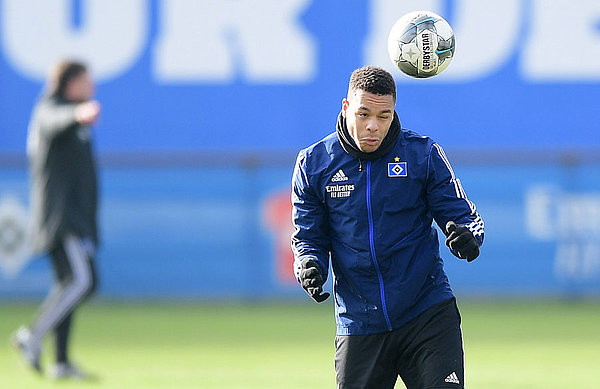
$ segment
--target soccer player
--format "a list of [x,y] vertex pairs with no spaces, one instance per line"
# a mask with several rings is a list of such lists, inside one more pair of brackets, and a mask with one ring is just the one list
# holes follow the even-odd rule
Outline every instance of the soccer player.
[[343,99],[335,133],[299,152],[292,180],[293,221],[296,229],[292,236],[295,275],[308,294],[317,302],[322,302],[330,296],[321,289],[328,275],[330,257],[334,276],[334,296],[337,328],[335,366],[338,388],[393,388],[399,375],[408,388],[464,388],[464,356],[459,312],[440,257],[437,232],[432,226],[433,220],[446,232],[446,243],[454,255],[471,262],[478,256],[484,235],[483,222],[455,174],[442,147],[429,138],[403,128],[395,111],[396,89],[393,76],[381,68],[366,66],[351,73],[347,97]]
[[72,364],[68,357],[68,344],[73,314],[77,307],[96,289],[96,276],[94,254],[97,243],[97,178],[91,140],[91,125],[97,120],[100,110],[99,102],[93,100],[94,84],[85,64],[74,61],[63,61],[56,65],[48,80],[48,92],[36,105],[30,123],[27,144],[28,156],[30,160],[34,245],[37,252],[50,254],[55,275],[55,286],[44,303],[38,316],[31,326],[19,328],[13,338],[13,342],[28,364],[38,372],[42,371],[40,364],[42,340],[47,333],[54,331],[56,343],[55,352],[56,365],[51,374],[56,378],[88,378],[86,374]]

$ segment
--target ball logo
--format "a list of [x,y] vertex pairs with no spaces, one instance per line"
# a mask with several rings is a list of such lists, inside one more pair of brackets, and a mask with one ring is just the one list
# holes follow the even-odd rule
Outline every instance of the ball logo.
[[425,31],[422,35],[422,40],[421,38],[422,46],[422,67],[424,70],[428,70],[432,68],[431,61],[431,34],[426,32]]
[[434,70],[437,66],[437,56],[435,52],[437,45],[435,39],[438,37],[435,33],[429,30],[425,30],[419,34],[419,39],[421,56],[420,61],[420,67],[422,71],[429,72]]

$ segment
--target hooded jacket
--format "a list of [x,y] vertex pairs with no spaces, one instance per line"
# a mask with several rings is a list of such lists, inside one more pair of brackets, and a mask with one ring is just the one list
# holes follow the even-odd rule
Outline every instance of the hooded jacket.
[[78,124],[75,119],[75,109],[77,104],[55,97],[42,98],[35,107],[29,127],[27,150],[30,164],[31,180],[32,233],[36,252],[49,252],[69,233],[84,238],[90,238],[96,246],[98,242],[97,221],[97,174],[93,153],[90,127]]
[[292,185],[293,222],[295,230],[292,236],[292,247],[295,255],[294,268],[298,279],[301,261],[312,259],[319,264],[323,275],[327,279],[330,257],[333,275],[337,335],[372,334],[397,329],[434,305],[454,296],[440,258],[437,231],[433,226],[433,220],[443,229],[449,220],[467,226],[481,246],[484,235],[484,226],[474,204],[469,201],[442,148],[431,139],[402,128],[389,152],[374,159],[364,161],[347,154],[335,132],[299,153],[293,174]]

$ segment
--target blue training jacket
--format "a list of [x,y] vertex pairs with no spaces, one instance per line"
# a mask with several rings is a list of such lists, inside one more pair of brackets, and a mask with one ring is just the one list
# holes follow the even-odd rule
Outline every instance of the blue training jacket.
[[432,225],[433,219],[443,230],[449,220],[467,226],[481,245],[484,237],[484,224],[473,203],[469,201],[442,148],[430,138],[402,129],[394,147],[384,156],[368,161],[359,161],[344,151],[335,132],[300,152],[296,162],[292,183],[293,220],[295,228],[292,238],[295,261],[294,266],[297,279],[301,261],[312,259],[318,263],[326,279],[331,258],[334,280],[335,311],[338,335],[371,334],[397,329],[429,308],[453,296],[440,256],[437,232]]

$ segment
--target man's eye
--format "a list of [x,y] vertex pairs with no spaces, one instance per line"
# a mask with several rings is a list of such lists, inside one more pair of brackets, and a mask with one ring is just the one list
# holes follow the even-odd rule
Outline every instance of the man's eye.
[[358,113],[357,116],[362,117],[367,117],[367,114],[365,113]]
[[383,116],[380,116],[380,119],[385,120],[387,120],[391,117],[387,115]]

